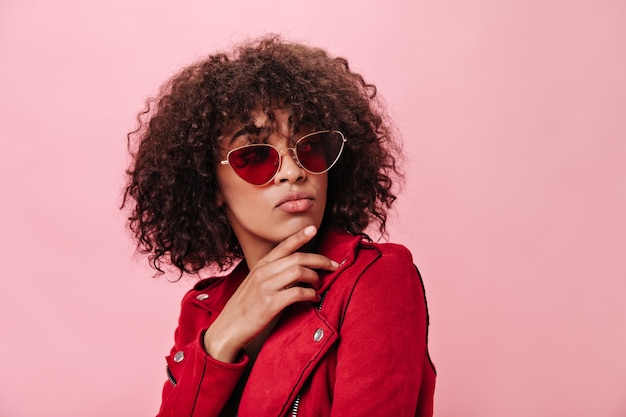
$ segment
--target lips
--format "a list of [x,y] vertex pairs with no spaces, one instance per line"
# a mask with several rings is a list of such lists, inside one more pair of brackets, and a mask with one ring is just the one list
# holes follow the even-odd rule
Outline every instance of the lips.
[[278,202],[275,207],[288,212],[292,213],[301,212],[305,211],[309,209],[313,206],[314,197],[312,194],[304,192],[298,192],[294,193],[289,193],[282,197]]

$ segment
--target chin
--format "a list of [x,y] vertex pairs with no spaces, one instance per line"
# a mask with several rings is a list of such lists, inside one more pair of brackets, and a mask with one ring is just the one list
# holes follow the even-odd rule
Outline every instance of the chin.
[[319,229],[323,220],[307,216],[302,216],[304,217],[293,218],[287,221],[284,226],[279,229],[283,232],[279,234],[285,235],[283,239],[300,231],[308,226],[313,225],[318,229]]

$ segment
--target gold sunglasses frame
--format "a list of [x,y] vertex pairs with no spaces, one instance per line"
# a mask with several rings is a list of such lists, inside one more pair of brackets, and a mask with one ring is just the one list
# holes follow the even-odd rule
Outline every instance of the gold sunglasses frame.
[[[235,169],[231,167],[235,173],[243,180],[251,184],[260,186],[265,185],[271,182],[279,171],[282,165],[282,155],[284,151],[291,151],[292,157],[298,166],[305,171],[312,174],[322,174],[328,172],[337,162],[341,156],[347,140],[342,132],[337,130],[321,130],[319,131],[311,132],[301,137],[295,142],[293,147],[287,148],[280,150],[273,145],[265,143],[250,144],[241,146],[233,149],[228,152],[225,159],[219,162],[223,165],[231,165],[228,159],[233,152],[250,147],[257,147],[261,146],[273,148],[277,151],[279,156],[278,163],[276,170],[270,179],[264,183],[260,184],[255,184],[251,183],[240,176]],[[341,137],[342,140],[340,149],[334,161],[324,170],[320,172],[311,171],[304,167],[297,156],[296,147],[299,142],[311,136],[324,133],[338,133]]]

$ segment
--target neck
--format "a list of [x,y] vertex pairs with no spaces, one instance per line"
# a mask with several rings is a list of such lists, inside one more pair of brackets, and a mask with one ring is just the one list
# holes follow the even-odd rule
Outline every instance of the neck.
[[[252,270],[259,261],[270,253],[277,245],[272,242],[268,242],[265,244],[261,244],[257,242],[253,245],[245,245],[240,242],[245,261],[249,270]],[[315,236],[315,238],[307,243],[303,246],[295,251],[293,252],[305,252],[310,253],[314,252],[317,245],[318,236]]]

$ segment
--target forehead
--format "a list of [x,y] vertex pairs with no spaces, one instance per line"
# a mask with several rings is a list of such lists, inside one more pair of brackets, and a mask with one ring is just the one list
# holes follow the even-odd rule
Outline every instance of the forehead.
[[256,110],[251,112],[247,119],[233,122],[225,128],[221,140],[223,146],[229,147],[247,143],[252,138],[264,139],[275,134],[289,138],[294,134],[291,114],[288,110],[282,109],[273,109],[268,111]]

